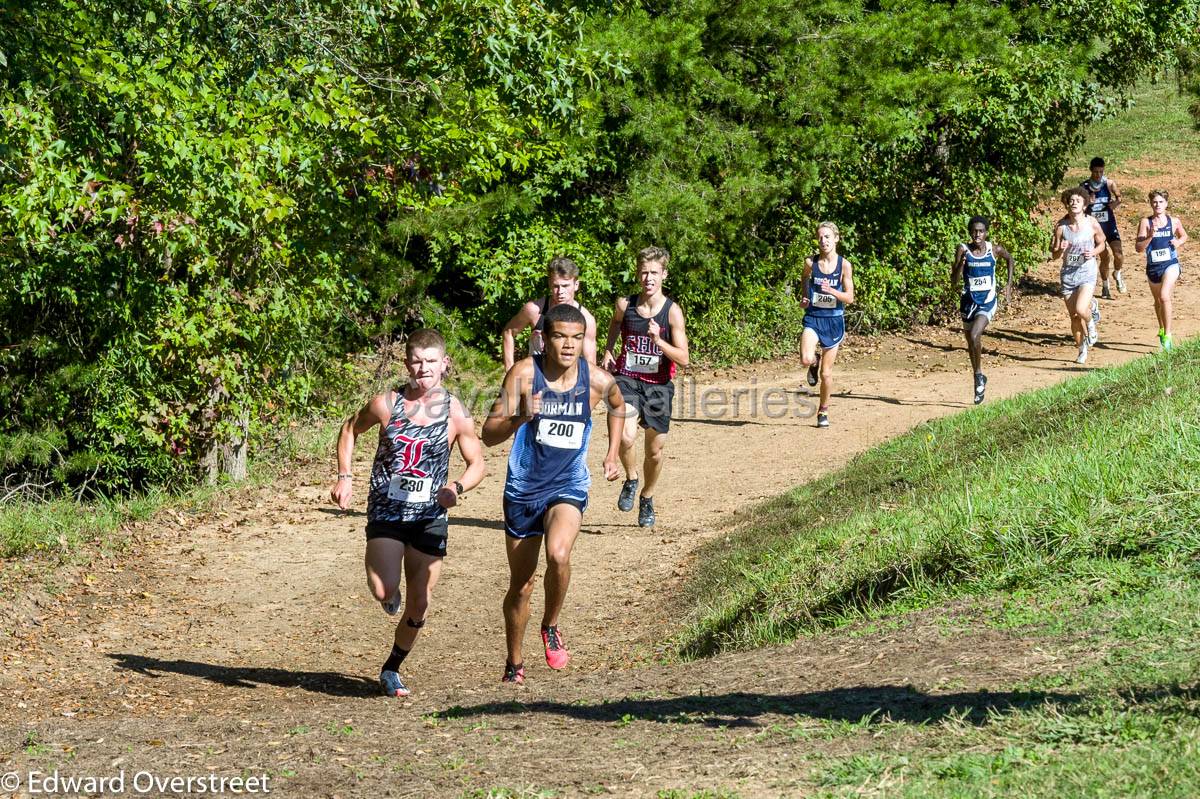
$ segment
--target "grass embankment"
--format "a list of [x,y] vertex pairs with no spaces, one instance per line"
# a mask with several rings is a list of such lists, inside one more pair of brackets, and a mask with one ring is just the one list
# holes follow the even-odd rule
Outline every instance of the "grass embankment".
[[704,565],[694,587],[696,597],[710,597],[681,638],[680,650],[686,657],[775,643],[887,608],[925,606],[953,596],[1026,588],[1052,583],[1070,574],[1124,575],[1135,564],[1195,564],[1200,548],[1200,345],[1190,343],[1168,356],[1153,357],[926,424],[853,460],[846,468],[758,508],[736,534],[697,559]]
[[701,609],[678,643],[684,657],[779,643],[806,633],[862,620],[903,629],[910,609],[927,608],[950,635],[980,625],[1006,628],[1080,653],[1079,665],[1054,678],[1034,677],[1011,687],[1018,691],[1052,690],[1071,698],[989,711],[986,721],[946,719],[919,724],[915,746],[910,723],[891,722],[884,707],[872,722],[870,751],[851,757],[816,757],[810,779],[822,794],[912,796],[1195,796],[1200,787],[1200,345],[1192,342],[1169,355],[1154,356],[930,423],[861,456],[837,473],[800,488],[749,513],[735,534],[697,559],[706,566],[691,588]]

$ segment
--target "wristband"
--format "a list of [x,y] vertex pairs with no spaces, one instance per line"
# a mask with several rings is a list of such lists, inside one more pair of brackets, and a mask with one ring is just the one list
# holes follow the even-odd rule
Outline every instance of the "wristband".
[[337,478],[339,481],[344,480],[350,480],[354,477],[352,473],[338,473]]
[[456,480],[452,482],[455,488],[457,496],[461,496],[465,494],[465,490],[460,482]]

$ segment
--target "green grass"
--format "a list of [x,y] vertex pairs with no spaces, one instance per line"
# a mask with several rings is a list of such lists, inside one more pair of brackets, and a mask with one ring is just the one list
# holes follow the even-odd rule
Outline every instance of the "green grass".
[[1149,159],[1157,161],[1192,162],[1200,158],[1200,132],[1195,129],[1193,119],[1188,111],[1188,98],[1180,95],[1173,79],[1165,78],[1154,84],[1144,84],[1131,95],[1129,108],[1102,122],[1095,124],[1089,129],[1087,143],[1076,153],[1070,174],[1086,173],[1087,163],[1095,154],[1104,157],[1108,168],[1113,169],[1119,184],[1119,169],[1131,160]]
[[929,606],[956,596],[1039,588],[1060,579],[1091,578],[1136,590],[1147,573],[1138,564],[1195,564],[1200,545],[1200,345],[1190,344],[1165,357],[1149,358],[924,425],[857,458],[843,470],[757,508],[727,542],[715,543],[696,560],[703,565],[689,592],[699,609],[678,640],[678,652],[686,658],[771,644],[870,615]]

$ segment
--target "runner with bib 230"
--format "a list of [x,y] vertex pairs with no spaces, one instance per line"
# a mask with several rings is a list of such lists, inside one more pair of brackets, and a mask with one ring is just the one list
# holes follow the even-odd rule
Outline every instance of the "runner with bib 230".
[[[833,382],[832,374],[839,347],[845,335],[844,307],[855,302],[851,263],[836,251],[841,233],[834,222],[822,222],[817,227],[818,253],[806,259],[803,274],[801,303],[806,310],[801,341],[801,362],[808,367],[808,384],[814,387],[820,381],[817,428],[829,428],[828,408]],[[818,344],[822,351],[818,353]]]
[[571,556],[587,504],[591,480],[586,460],[594,406],[604,398],[609,404],[608,428],[609,448],[603,463],[606,480],[617,479],[624,402],[612,376],[583,358],[586,323],[580,309],[561,303],[545,313],[544,354],[519,360],[505,375],[503,387],[483,427],[483,441],[492,447],[514,436],[503,496],[506,553],[511,580],[503,602],[507,655],[502,682],[524,684],[523,645],[535,575],[542,545],[546,549],[545,600],[541,631],[547,664],[553,669],[564,669],[570,657],[557,623],[571,578]]
[[1140,221],[1135,247],[1137,251],[1146,253],[1146,271],[1154,301],[1155,311],[1159,327],[1158,336],[1162,350],[1172,350],[1173,289],[1181,274],[1181,267],[1178,257],[1178,251],[1188,240],[1188,236],[1180,219],[1168,215],[1168,193],[1162,189],[1149,192],[1148,197],[1153,213]]
[[974,216],[968,222],[969,242],[958,246],[951,272],[952,286],[958,286],[960,273],[962,277],[960,311],[974,378],[974,402],[979,405],[984,399],[987,380],[981,369],[983,331],[994,317],[998,307],[998,296],[996,288],[996,273],[997,257],[1007,262],[1007,276],[1005,299],[1006,306],[1011,303],[1011,290],[1014,273],[1014,261],[1005,248],[988,240],[990,222],[982,216]]
[[[330,496],[340,509],[348,509],[352,495],[352,460],[356,438],[378,425],[381,429],[368,492],[365,565],[369,590],[390,616],[396,614],[402,605],[399,591],[402,569],[405,583],[404,618],[395,628],[392,651],[382,667],[379,679],[384,694],[397,697],[410,694],[397,671],[410,651],[426,619],[432,595],[447,549],[447,509],[455,506],[463,494],[483,480],[485,470],[482,449],[472,421],[463,405],[441,385],[449,363],[443,338],[436,331],[425,329],[412,332],[406,343],[407,386],[401,391],[389,391],[375,397],[342,425],[337,445],[338,476]],[[456,443],[467,467],[457,480],[449,481],[449,454]]]

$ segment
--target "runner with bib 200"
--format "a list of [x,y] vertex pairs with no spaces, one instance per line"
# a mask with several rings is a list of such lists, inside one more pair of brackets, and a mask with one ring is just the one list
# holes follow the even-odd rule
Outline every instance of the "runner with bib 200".
[[1051,243],[1052,259],[1063,258],[1060,274],[1060,289],[1070,320],[1074,340],[1078,348],[1076,363],[1082,364],[1086,362],[1090,349],[1098,340],[1097,322],[1098,314],[1093,292],[1097,277],[1097,255],[1105,250],[1105,235],[1099,222],[1087,212],[1089,196],[1082,188],[1073,188],[1063,192],[1060,198],[1068,213],[1056,223]]
[[502,336],[502,356],[505,370],[511,369],[516,360],[516,335],[530,327],[529,355],[540,355],[543,350],[543,338],[544,314],[551,308],[563,303],[572,305],[581,311],[586,321],[586,328],[583,357],[591,363],[596,363],[596,323],[594,317],[575,299],[579,288],[579,269],[575,262],[566,257],[555,257],[547,264],[547,296],[523,304],[521,309],[505,326]]
[[608,429],[609,447],[603,464],[606,480],[617,479],[624,402],[612,376],[583,359],[586,323],[581,311],[564,303],[548,310],[545,316],[545,351],[517,362],[505,375],[503,387],[483,427],[483,442],[492,447],[515,435],[509,458],[503,501],[506,551],[511,581],[503,603],[507,656],[502,682],[524,684],[523,641],[541,546],[546,549],[545,602],[541,631],[547,664],[555,670],[565,668],[570,657],[557,624],[572,574],[570,558],[588,501],[591,478],[586,460],[594,406],[603,399],[609,403]]
[[1161,348],[1166,351],[1172,349],[1173,289],[1181,274],[1181,267],[1178,257],[1178,251],[1189,239],[1181,220],[1168,214],[1168,193],[1162,190],[1154,190],[1149,193],[1148,197],[1153,213],[1140,221],[1135,247],[1137,251],[1146,253],[1146,271],[1154,301],[1155,311],[1159,327],[1158,335]]
[[[369,590],[390,616],[401,608],[400,587],[402,571],[406,586],[403,603],[404,617],[395,629],[391,652],[382,667],[379,679],[384,694],[401,698],[411,693],[399,677],[399,667],[411,650],[427,616],[433,589],[440,575],[447,542],[447,509],[455,506],[463,494],[481,481],[485,472],[482,450],[473,422],[462,404],[441,385],[449,363],[443,338],[435,330],[416,330],[406,341],[407,386],[401,391],[389,391],[375,397],[342,425],[337,446],[338,476],[330,495],[339,508],[348,509],[352,495],[352,463],[355,440],[377,424],[381,430],[368,490],[365,564]],[[468,468],[456,481],[449,480],[449,450],[456,444]]]
[[[615,371],[621,392],[630,409],[624,425],[621,449],[621,458],[626,478],[618,498],[618,508],[622,511],[632,511],[634,496],[638,495],[639,475],[634,448],[639,423],[645,431],[644,457],[641,474],[642,484],[639,498],[638,525],[652,528],[657,520],[653,499],[655,488],[663,466],[665,445],[670,425],[674,392],[673,379],[677,366],[687,367],[690,357],[684,315],[680,307],[662,293],[670,256],[665,248],[649,247],[638,252],[637,265],[641,293],[616,300],[603,359],[604,368]],[[622,347],[620,357],[614,357],[613,349],[619,336]]]
[[962,277],[960,310],[974,377],[974,402],[979,405],[984,399],[987,380],[981,369],[982,335],[998,309],[998,295],[996,289],[996,273],[997,257],[1007,262],[1005,305],[1011,304],[1011,290],[1014,273],[1014,260],[1004,247],[988,242],[989,221],[981,216],[974,216],[968,222],[969,242],[958,246],[951,272],[952,286],[958,286],[960,273]]
[[[1101,298],[1113,300],[1109,286],[1110,256],[1113,274],[1119,293],[1125,293],[1126,285],[1122,275],[1123,257],[1123,247],[1115,213],[1121,202],[1116,182],[1105,176],[1105,160],[1099,156],[1090,161],[1090,177],[1080,184],[1089,195],[1089,212],[1100,224],[1106,239],[1106,249],[1099,254],[1099,272],[1102,283]],[[1099,323],[1098,312],[1093,320]]]
[[[821,222],[817,229],[818,253],[806,259],[803,273],[801,305],[806,308],[801,341],[801,362],[808,367],[808,384],[814,387],[820,381],[817,428],[829,428],[828,408],[832,387],[832,373],[839,347],[845,335],[844,307],[853,303],[855,298],[851,264],[837,252],[837,244],[840,239],[839,229],[834,222]],[[822,351],[818,353],[818,344]]]

